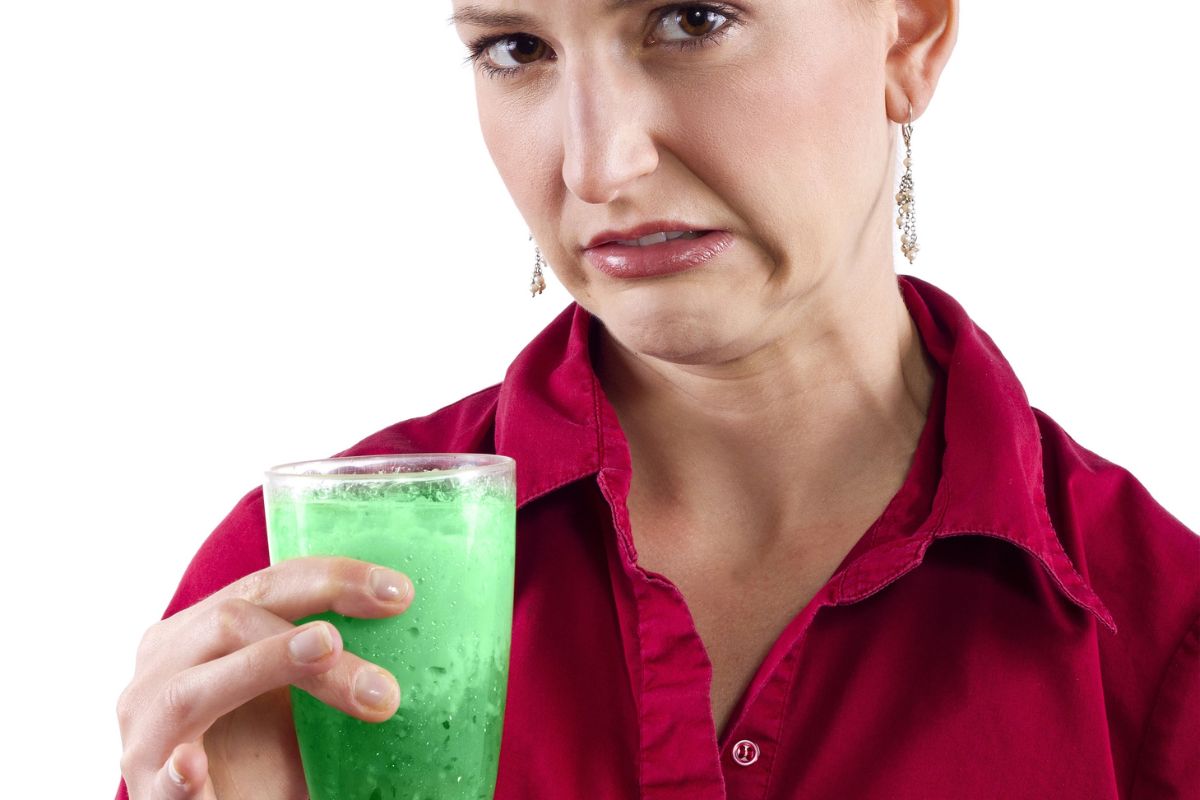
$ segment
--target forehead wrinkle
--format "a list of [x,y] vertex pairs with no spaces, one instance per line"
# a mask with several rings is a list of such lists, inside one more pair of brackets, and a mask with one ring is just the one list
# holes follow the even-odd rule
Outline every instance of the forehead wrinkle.
[[[469,4],[451,14],[447,21],[448,25],[462,24],[483,27],[533,27],[537,21],[530,15],[516,11],[504,11],[492,10],[477,4]],[[603,8],[611,13],[630,7],[646,4],[655,0],[604,0]]]

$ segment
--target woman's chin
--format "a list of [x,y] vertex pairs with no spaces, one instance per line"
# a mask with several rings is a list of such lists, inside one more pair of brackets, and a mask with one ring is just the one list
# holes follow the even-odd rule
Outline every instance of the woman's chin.
[[622,307],[596,310],[606,329],[623,347],[637,354],[679,364],[697,365],[715,363],[732,358],[747,333],[749,314],[740,314],[727,303],[681,306],[678,302],[633,302]]

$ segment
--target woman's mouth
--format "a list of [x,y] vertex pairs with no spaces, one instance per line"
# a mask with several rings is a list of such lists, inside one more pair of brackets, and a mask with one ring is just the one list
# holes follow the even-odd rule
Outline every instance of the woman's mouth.
[[731,247],[735,241],[733,235],[726,231],[671,231],[651,234],[634,240],[612,241],[586,249],[583,253],[596,269],[611,277],[625,279],[653,277],[684,271],[701,266]]
[[647,246],[664,243],[665,241],[679,239],[679,238],[692,239],[698,238],[703,235],[706,231],[672,231],[670,232],[662,232],[656,233],[633,240],[615,240],[605,244],[616,244],[626,246]]

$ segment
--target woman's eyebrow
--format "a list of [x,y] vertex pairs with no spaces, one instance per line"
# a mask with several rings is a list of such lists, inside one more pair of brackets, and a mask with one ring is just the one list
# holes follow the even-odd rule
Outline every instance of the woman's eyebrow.
[[[490,10],[478,5],[472,4],[463,7],[452,14],[447,20],[448,25],[462,24],[483,27],[533,27],[535,22],[532,17],[520,12]],[[645,4],[654,0],[605,0],[604,7],[609,12],[617,11],[627,7]]]

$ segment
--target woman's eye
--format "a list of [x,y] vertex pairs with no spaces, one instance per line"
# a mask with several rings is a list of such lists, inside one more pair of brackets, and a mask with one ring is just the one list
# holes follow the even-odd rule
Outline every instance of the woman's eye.
[[685,35],[675,38],[664,36],[661,41],[684,41],[703,38],[713,33],[728,23],[729,18],[713,9],[702,6],[685,6],[667,13],[659,22],[656,31],[670,32],[678,29]]
[[[519,68],[538,61],[548,49],[543,41],[535,37],[523,34],[506,37],[494,42],[484,50],[484,56],[498,67],[504,70]],[[508,63],[511,58],[512,63]]]
[[[738,19],[733,11],[723,6],[690,4],[670,6],[662,13],[651,36],[652,40],[680,49],[702,47],[723,37]],[[529,34],[517,33],[484,38],[470,45],[467,61],[474,62],[478,68],[490,77],[510,77],[518,74],[552,52],[543,40]],[[683,35],[673,35],[676,31]]]

